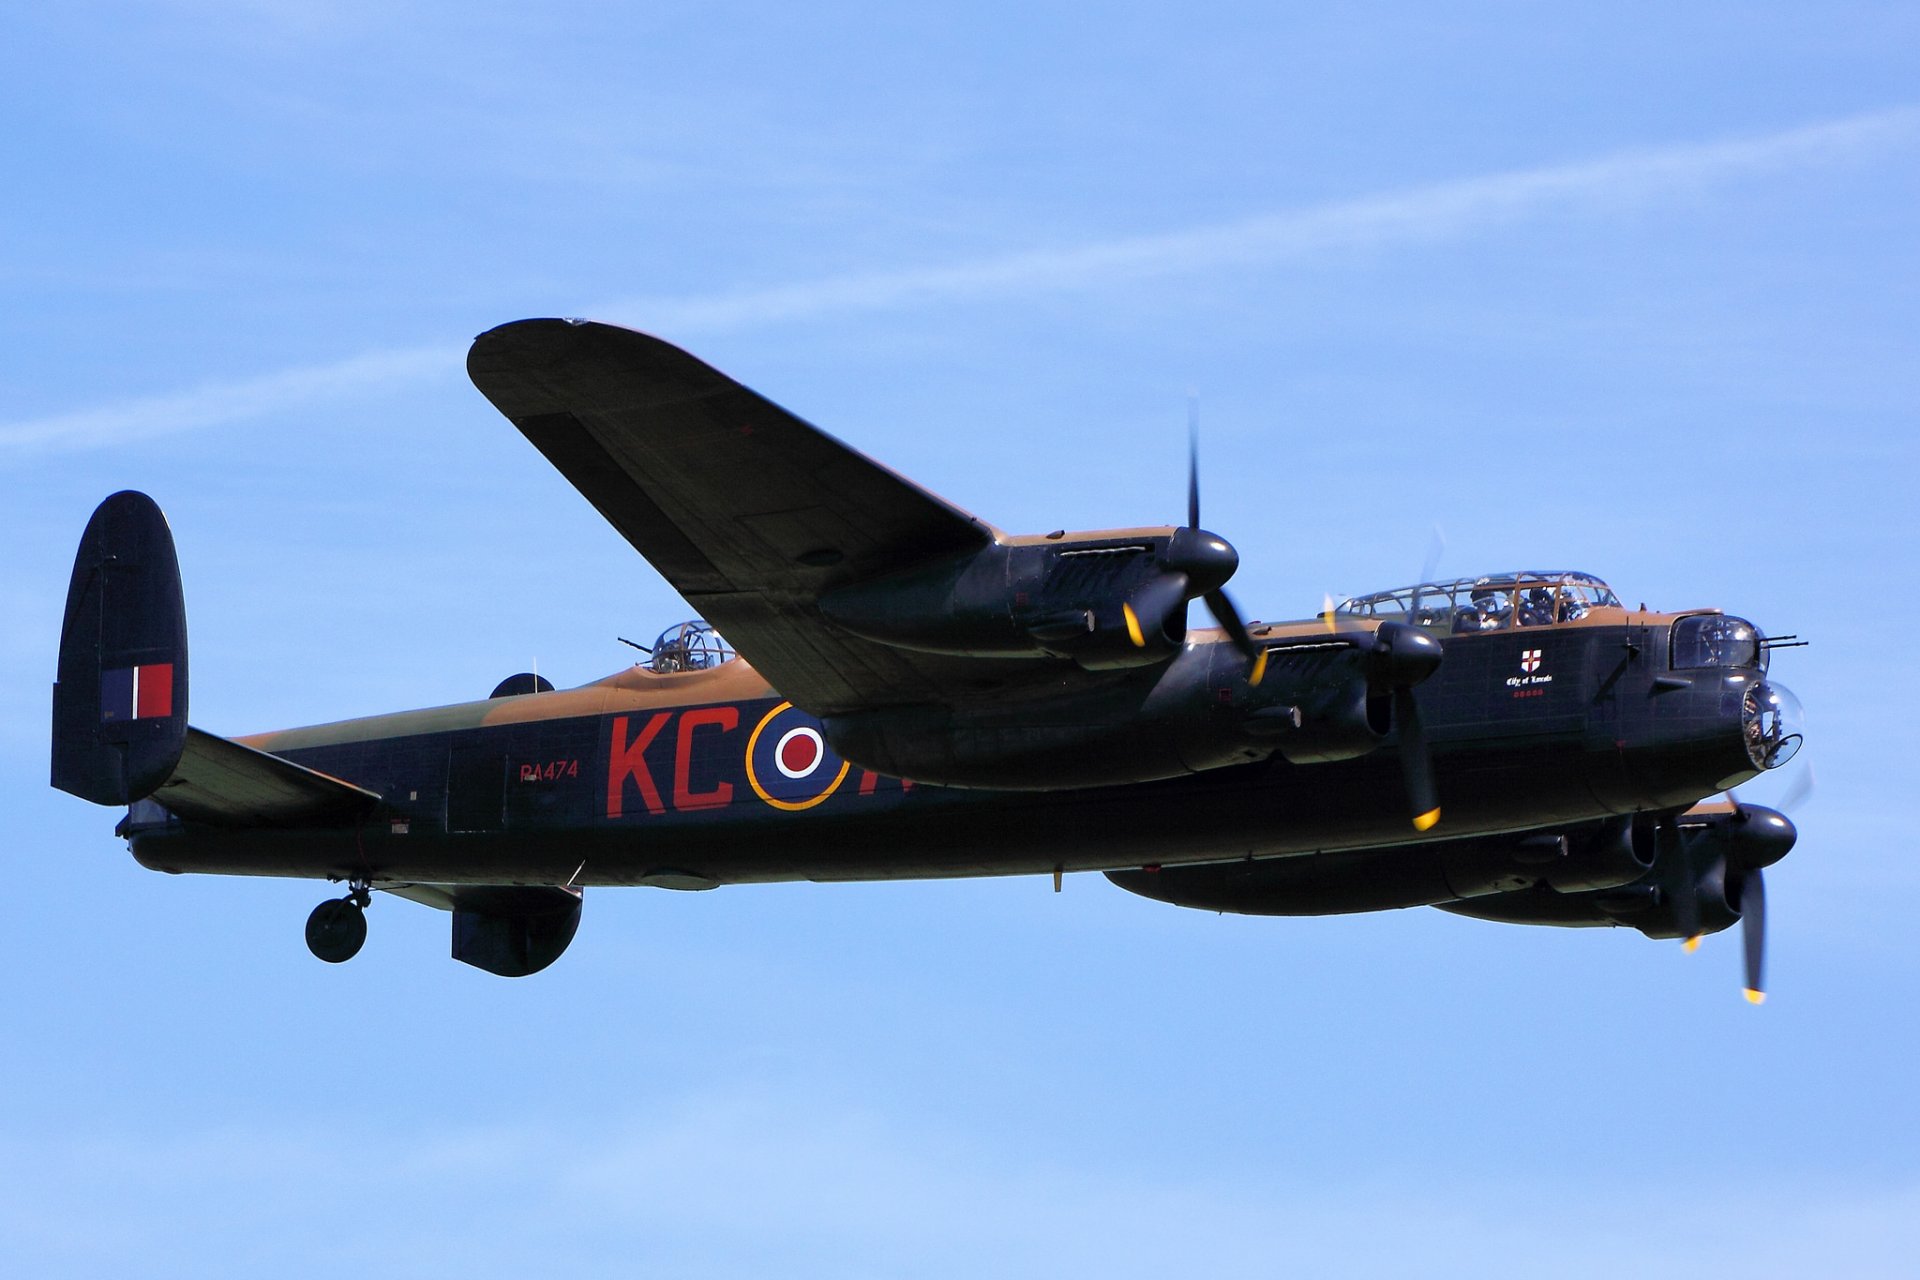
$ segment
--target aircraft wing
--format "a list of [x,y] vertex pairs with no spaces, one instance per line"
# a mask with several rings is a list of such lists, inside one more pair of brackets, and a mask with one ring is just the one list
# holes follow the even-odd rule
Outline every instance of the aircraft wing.
[[848,447],[687,353],[655,337],[601,323],[549,319],[514,322],[479,335],[468,357],[469,374],[477,386],[640,553],[782,693],[818,716],[889,705],[947,701],[1004,681],[1033,679],[1040,663],[920,654],[875,643],[833,627],[817,611],[824,593],[988,544],[994,531],[983,522]]
[[271,754],[189,726],[183,751],[168,780],[153,793],[151,798],[182,818],[227,826],[321,826],[350,824],[365,816],[381,798],[377,794]]

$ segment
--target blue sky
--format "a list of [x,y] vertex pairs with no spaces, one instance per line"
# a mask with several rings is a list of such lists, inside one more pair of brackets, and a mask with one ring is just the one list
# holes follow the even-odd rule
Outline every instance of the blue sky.
[[[45,1275],[468,1274],[927,1275],[1418,1274],[1905,1275],[1920,1244],[1912,903],[1905,640],[1916,629],[1913,417],[1920,408],[1920,19],[1905,5],[1619,4],[1578,16],[1522,4],[1274,6],[461,5],[180,1],[19,7],[0,18],[0,495],[0,746],[14,906],[0,938],[0,1264]],[[1095,878],[994,882],[590,894],[580,939],[550,972],[508,983],[448,961],[445,916],[383,900],[358,960],[322,967],[299,941],[318,884],[159,877],[130,862],[101,811],[45,787],[47,694],[71,549],[94,502],[121,486],[149,490],[171,515],[189,595],[196,723],[229,734],[470,698],[531,663],[564,685],[602,676],[685,608],[463,378],[465,343],[499,321],[584,313],[657,331],[1004,528],[1028,531],[1179,519],[1188,389],[1203,402],[1206,521],[1241,550],[1236,598],[1267,618],[1415,576],[1438,523],[1446,572],[1563,564],[1600,572],[1632,603],[1723,606],[1814,640],[1775,668],[1807,704],[1818,780],[1796,853],[1770,876],[1773,1000],[1745,1007],[1732,935],[1690,957],[1629,932],[1517,930],[1420,911],[1305,922],[1212,917],[1134,899]]]

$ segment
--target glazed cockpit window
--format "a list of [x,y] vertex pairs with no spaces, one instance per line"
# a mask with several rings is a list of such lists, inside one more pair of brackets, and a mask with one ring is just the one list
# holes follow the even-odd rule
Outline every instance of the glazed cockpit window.
[[1676,669],[1751,667],[1765,669],[1765,651],[1759,632],[1749,621],[1735,617],[1714,614],[1685,617],[1674,623],[1672,633],[1671,666]]
[[1609,587],[1593,575],[1571,571],[1519,571],[1428,583],[1351,598],[1336,608],[1336,621],[1340,616],[1398,620],[1454,634],[1551,625],[1579,620],[1597,606],[1618,607],[1619,602]]
[[711,669],[734,658],[735,652],[711,625],[701,620],[694,620],[676,625],[663,633],[647,651],[649,655],[646,665],[658,675]]

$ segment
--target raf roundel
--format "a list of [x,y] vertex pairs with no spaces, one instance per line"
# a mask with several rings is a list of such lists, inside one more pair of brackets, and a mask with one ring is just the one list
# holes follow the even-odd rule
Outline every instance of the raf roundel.
[[807,779],[816,773],[826,758],[824,743],[818,731],[809,726],[790,728],[779,737],[774,750],[774,762],[782,777],[797,781]]
[[769,806],[789,812],[809,809],[825,801],[844,781],[851,767],[826,745],[817,720],[784,701],[761,718],[749,738],[746,753],[746,775],[753,792]]

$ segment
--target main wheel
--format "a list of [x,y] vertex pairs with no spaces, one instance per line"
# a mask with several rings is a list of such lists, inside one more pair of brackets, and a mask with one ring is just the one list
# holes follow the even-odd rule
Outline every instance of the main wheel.
[[329,899],[314,909],[306,923],[305,936],[310,950],[318,959],[331,963],[340,963],[350,959],[361,949],[367,935],[367,926],[363,909],[350,899]]

